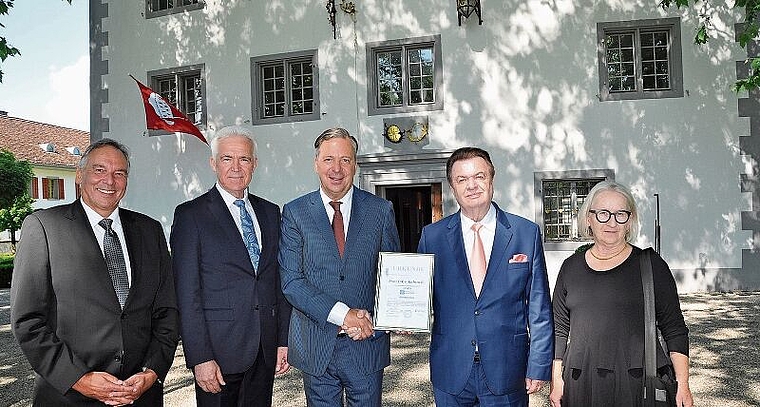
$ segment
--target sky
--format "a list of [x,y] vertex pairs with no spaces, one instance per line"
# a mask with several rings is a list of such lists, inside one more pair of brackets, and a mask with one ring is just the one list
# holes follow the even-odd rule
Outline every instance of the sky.
[[71,5],[62,0],[16,0],[8,15],[0,16],[0,21],[6,28],[0,27],[0,36],[6,37],[9,44],[20,49],[21,55],[8,58],[2,63],[3,81],[0,85],[0,110],[7,111],[10,116],[82,130],[89,131],[89,25],[87,0],[73,0]]

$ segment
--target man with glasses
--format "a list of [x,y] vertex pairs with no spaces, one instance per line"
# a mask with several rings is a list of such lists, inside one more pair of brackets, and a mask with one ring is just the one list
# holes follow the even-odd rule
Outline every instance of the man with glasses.
[[430,347],[430,367],[436,405],[440,407],[469,406],[493,407],[497,406],[528,407],[528,395],[539,390],[550,377],[553,352],[553,327],[547,275],[539,228],[535,223],[503,211],[492,201],[495,169],[488,153],[480,148],[466,147],[455,151],[447,161],[447,177],[461,211],[424,228],[418,249],[419,253],[435,253],[433,306],[435,316]]

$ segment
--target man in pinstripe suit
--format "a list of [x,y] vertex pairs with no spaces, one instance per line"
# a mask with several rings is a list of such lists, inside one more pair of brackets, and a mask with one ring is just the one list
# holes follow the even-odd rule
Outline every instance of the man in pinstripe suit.
[[377,260],[379,251],[399,251],[400,244],[391,203],[353,186],[352,182],[357,169],[356,158],[359,143],[343,128],[332,128],[324,131],[315,141],[315,168],[320,180],[320,188],[285,205],[283,211],[279,260],[283,292],[293,308],[290,326],[288,359],[291,364],[302,371],[307,402],[310,407],[324,407],[343,406],[344,393],[349,407],[380,407],[383,369],[390,364],[390,341],[387,332],[374,332],[369,311],[374,305]]

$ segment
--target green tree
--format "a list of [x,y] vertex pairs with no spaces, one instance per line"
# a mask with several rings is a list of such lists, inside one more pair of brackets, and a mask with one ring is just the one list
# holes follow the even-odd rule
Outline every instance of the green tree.
[[[18,48],[14,47],[8,43],[6,37],[0,35],[0,65],[9,57],[20,55],[20,51]],[[10,10],[13,6],[14,0],[0,0],[0,16],[8,15]],[[0,68],[0,84],[3,79],[3,73]],[[62,0],[71,4],[72,0]],[[5,28],[5,26],[0,22],[0,28]]]
[[17,160],[12,152],[5,150],[0,150],[0,209],[6,209],[12,207],[18,198],[28,192],[33,173],[31,164],[25,160]]
[[0,231],[10,230],[11,234],[11,241],[14,248],[16,243],[15,238],[15,231],[20,229],[24,218],[32,211],[31,205],[32,200],[28,192],[33,173],[31,164],[25,160],[17,160],[13,153],[6,150],[0,150]]
[[9,230],[11,238],[11,243],[14,250],[15,251],[16,242],[15,231],[20,230],[24,219],[28,215],[33,211],[31,204],[32,204],[32,200],[28,193],[24,193],[24,194],[16,198],[10,207],[0,209],[0,230]]
[[[760,0],[735,0],[732,8],[740,10],[743,13],[744,19],[737,37],[742,48],[747,49],[747,45],[758,38],[760,31]],[[744,90],[749,91],[760,87],[760,57],[755,56],[747,58],[746,62],[749,68],[749,74],[747,78],[737,80],[733,87],[736,92]],[[699,26],[694,37],[695,44],[702,45],[709,41],[709,33],[713,28],[710,22],[709,16],[699,13]],[[660,0],[660,5],[664,10],[674,5],[678,8],[684,7],[686,8],[690,7],[689,0]],[[692,0],[691,5],[695,10],[700,2],[709,2],[709,0]]]

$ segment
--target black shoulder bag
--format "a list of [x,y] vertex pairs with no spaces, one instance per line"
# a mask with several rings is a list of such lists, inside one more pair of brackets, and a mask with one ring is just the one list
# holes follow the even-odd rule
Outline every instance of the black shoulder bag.
[[640,259],[641,264],[640,268],[644,298],[645,352],[644,385],[644,407],[676,407],[677,382],[671,367],[669,374],[659,374],[657,368],[656,357],[658,333],[656,323],[653,277],[651,258],[651,248],[643,249]]

